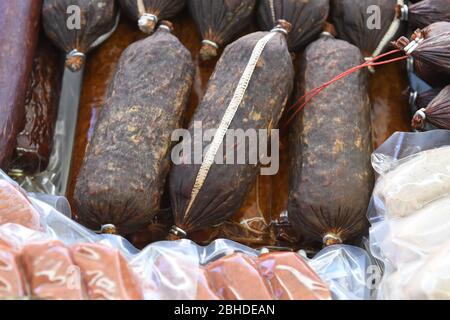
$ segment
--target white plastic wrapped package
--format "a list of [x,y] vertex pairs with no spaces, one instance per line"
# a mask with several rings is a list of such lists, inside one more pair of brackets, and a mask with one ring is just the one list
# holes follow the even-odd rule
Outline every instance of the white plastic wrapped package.
[[368,215],[371,222],[370,234],[371,252],[384,263],[385,272],[378,291],[378,297],[382,299],[450,299],[450,274],[449,262],[450,244],[448,237],[450,230],[450,132],[445,130],[437,130],[423,133],[396,133],[372,155],[372,163],[379,176],[374,191]]

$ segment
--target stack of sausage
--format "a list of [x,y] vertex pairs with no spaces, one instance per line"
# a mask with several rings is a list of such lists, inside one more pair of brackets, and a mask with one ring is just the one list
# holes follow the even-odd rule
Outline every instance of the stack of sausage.
[[[144,299],[144,293],[131,266],[117,249],[94,243],[84,243],[68,246],[57,240],[49,239],[22,243],[4,232],[0,232],[0,265],[6,266],[0,270],[0,298],[67,299]],[[292,252],[263,254],[255,260],[242,253],[233,253],[202,266],[195,266],[198,275],[196,295],[196,299],[224,299],[228,300],[245,299],[331,299],[330,290],[298,254]],[[39,213],[27,197],[19,188],[6,180],[0,180],[0,224],[15,223],[39,232],[42,228],[39,221]],[[163,273],[171,261],[171,257],[157,261],[152,267]]]

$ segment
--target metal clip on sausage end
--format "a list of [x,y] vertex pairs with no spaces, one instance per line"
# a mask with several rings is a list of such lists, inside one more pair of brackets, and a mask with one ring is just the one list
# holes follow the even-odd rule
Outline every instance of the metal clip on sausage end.
[[174,227],[173,225],[170,231],[170,234],[180,239],[186,238],[187,237],[187,233],[182,229],[174,225]]
[[65,64],[68,69],[73,72],[77,72],[81,70],[85,62],[86,57],[84,53],[78,51],[77,49],[74,49],[66,55],[66,59]]
[[425,125],[425,121],[427,117],[426,114],[426,109],[424,108],[417,110],[412,120],[412,125],[413,129],[417,130],[421,130],[423,129]]
[[417,99],[418,95],[418,92],[416,91],[411,91],[409,97],[409,103],[411,106],[415,106],[416,104]]
[[402,21],[408,21],[409,19],[409,9],[408,5],[404,4],[402,5],[397,5],[395,10],[396,12],[396,17]]
[[205,39],[201,41],[202,46],[200,52],[200,56],[203,61],[206,61],[211,59],[217,56],[218,52],[219,46],[216,42],[206,39]]
[[155,14],[145,13],[140,16],[140,17],[138,21],[138,25],[140,30],[145,33],[149,34],[153,33],[158,22],[158,18]]
[[323,241],[324,246],[328,246],[336,244],[342,244],[343,242],[341,238],[337,235],[333,233],[329,233],[324,236],[322,241]]
[[111,224],[104,224],[106,225],[102,225],[101,228],[100,233],[103,234],[117,234],[117,229],[115,225]]
[[292,25],[288,22],[285,20],[280,20],[282,19],[278,20],[278,24],[269,32],[278,32],[283,34],[286,36],[288,35],[292,28]]
[[162,20],[158,28],[158,30],[163,30],[168,32],[171,33],[173,32],[174,28],[173,24],[169,21],[165,20]]
[[334,25],[328,22],[325,22],[323,25],[323,30],[320,35],[321,37],[334,38],[336,37],[337,33],[335,29]]

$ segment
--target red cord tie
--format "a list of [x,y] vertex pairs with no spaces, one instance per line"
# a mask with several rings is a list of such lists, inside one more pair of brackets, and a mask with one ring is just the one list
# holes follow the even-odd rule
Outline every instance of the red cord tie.
[[331,80],[320,86],[311,90],[304,95],[295,102],[287,111],[290,111],[296,108],[295,112],[291,115],[286,124],[287,126],[291,122],[306,105],[316,96],[326,88],[332,84],[349,75],[361,69],[368,67],[372,67],[386,64],[407,59],[409,57],[406,55],[385,61],[379,62],[375,62],[381,58],[403,51],[401,50],[397,49],[377,56],[368,60],[362,64],[351,68],[337,76]]

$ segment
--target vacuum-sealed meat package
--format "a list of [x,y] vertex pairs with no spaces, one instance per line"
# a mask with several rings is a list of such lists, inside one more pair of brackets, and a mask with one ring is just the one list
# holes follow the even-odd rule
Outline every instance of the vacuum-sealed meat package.
[[423,151],[413,155],[409,158],[405,158],[399,161],[377,180],[373,195],[376,201],[375,204],[388,218],[404,217],[414,213],[429,203],[442,197],[450,196],[450,169],[449,165],[450,153],[450,146]]
[[258,271],[257,264],[252,259],[241,253],[233,253],[210,263],[206,267],[207,273],[215,292],[225,300],[271,300],[273,299],[268,285]]
[[14,223],[22,225],[31,229],[40,230],[40,220],[38,211],[35,209],[30,201],[24,193],[16,183],[9,180],[0,179],[0,225],[8,223]]
[[280,300],[327,300],[331,299],[331,294],[326,284],[324,284],[317,274],[310,268],[305,260],[299,254],[292,252],[275,252],[263,254],[257,258],[257,262],[258,268],[262,276],[266,279],[270,286],[275,299]]
[[[430,254],[433,249],[447,240],[450,229],[450,222],[447,215],[450,211],[450,195],[434,201],[426,205],[408,216],[400,218],[388,219],[383,226],[384,230],[384,237],[380,241],[379,245],[383,247],[383,251],[386,258],[392,263],[397,266],[419,259],[426,255]],[[372,234],[379,231],[373,227]]]
[[87,297],[84,291],[85,287],[81,275],[80,268],[73,263],[69,249],[63,245],[60,241],[50,241],[33,243],[25,245],[22,250],[21,255],[30,289],[31,296],[35,299],[60,300],[83,300]]
[[118,250],[97,244],[92,244],[86,243],[76,245],[71,248],[71,251],[75,264],[81,269],[81,273],[86,284],[89,298],[93,300],[140,300],[143,298],[140,286],[134,273],[123,256]]
[[20,258],[19,252],[9,247],[9,248],[0,243],[0,299],[18,299],[26,297],[26,286],[23,277],[21,273]]
[[448,253],[450,249],[448,238],[450,227],[448,216],[450,209],[450,146],[450,132],[441,129],[423,133],[397,133],[375,152],[372,160],[374,167],[380,175],[376,184],[369,210],[369,217],[372,223],[370,231],[371,252],[384,263],[385,272],[379,288],[378,297],[382,299],[448,299],[450,292],[448,272]]

